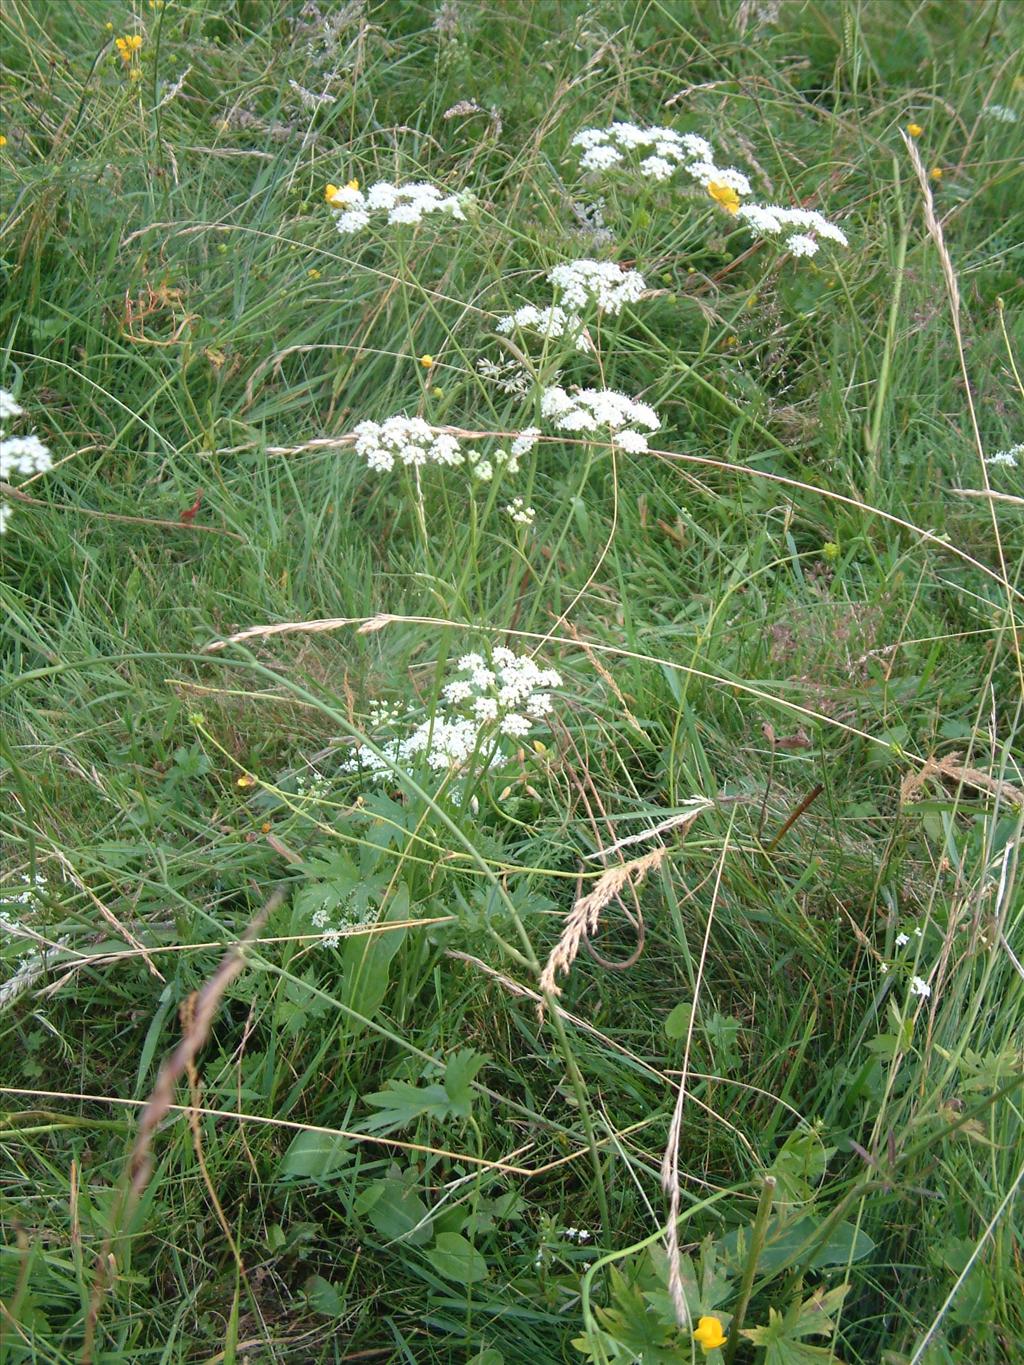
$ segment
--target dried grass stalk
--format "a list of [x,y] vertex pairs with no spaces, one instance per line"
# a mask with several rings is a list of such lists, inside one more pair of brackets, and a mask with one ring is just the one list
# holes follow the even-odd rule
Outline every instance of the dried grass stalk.
[[584,937],[591,936],[596,932],[602,910],[628,886],[638,887],[650,872],[658,868],[668,853],[667,846],[662,845],[641,857],[609,869],[600,876],[589,893],[575,902],[567,916],[558,942],[551,952],[540,976],[539,985],[544,995],[557,996],[562,993],[556,982],[556,975],[567,976],[578,954]]
[[1012,805],[1024,807],[1024,790],[979,769],[963,765],[961,761],[963,755],[955,753],[938,760],[929,758],[919,771],[906,774],[901,784],[901,803],[907,804],[920,799],[926,783],[932,778],[947,779],[993,795]]

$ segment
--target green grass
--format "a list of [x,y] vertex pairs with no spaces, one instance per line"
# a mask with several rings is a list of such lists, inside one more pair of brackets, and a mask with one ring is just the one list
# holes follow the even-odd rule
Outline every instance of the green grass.
[[[1021,469],[982,465],[969,422],[969,383],[986,454],[1019,442],[1024,251],[1022,13],[1006,1],[459,3],[447,37],[434,2],[323,6],[334,27],[295,0],[139,4],[8,0],[1,18],[0,378],[60,463],[15,503],[0,548],[3,983],[30,961],[28,988],[1,1000],[0,1356],[21,1362],[712,1361],[675,1322],[667,1289],[661,1166],[681,1070],[689,1070],[679,1153],[679,1235],[692,1312],[730,1323],[753,1270],[737,1362],[1008,1362],[1021,1349],[1023,908],[1020,879],[1024,524]],[[503,643],[560,672],[554,711],[500,770],[477,762],[461,793],[426,765],[379,783],[340,770],[379,703],[407,705],[399,731],[433,717],[459,655]],[[581,440],[543,440],[501,485],[472,485],[463,469],[424,469],[420,502],[403,474],[373,475],[349,448],[297,448],[400,412],[471,430],[513,432],[531,424],[556,371],[562,383],[614,387],[653,404],[663,424],[644,456]],[[581,177],[571,136],[619,118],[699,132],[755,182],[755,198],[818,207],[847,231],[851,246],[789,260],[682,185]],[[528,341],[533,392],[508,396],[480,376],[476,359],[511,360],[493,324],[521,302],[548,302],[547,269],[583,255],[629,263],[656,292],[594,328],[595,354]],[[668,846],[643,885],[612,904],[541,1022],[532,993],[573,901],[601,875],[597,850],[659,824],[698,793],[713,802],[686,830],[628,847],[608,863]],[[180,1013],[278,887],[284,900],[258,929],[152,1142],[153,1171],[136,1201],[126,1191],[141,1109],[184,1029]],[[474,198],[466,220],[340,237],[322,189],[422,178]],[[914,121],[963,300],[964,377],[939,260],[900,129]],[[245,628],[328,619],[348,623],[205,648]],[[581,236],[572,205],[601,197],[612,243]],[[326,944],[313,917],[322,910],[362,931]],[[516,528],[502,509],[518,493],[537,510],[533,528]],[[111,43],[142,33],[134,82]],[[965,496],[988,481],[1010,501]],[[331,98],[310,110],[292,83]]]

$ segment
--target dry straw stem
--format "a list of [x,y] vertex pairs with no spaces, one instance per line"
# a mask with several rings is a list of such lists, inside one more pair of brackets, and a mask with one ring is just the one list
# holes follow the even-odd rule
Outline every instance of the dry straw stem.
[[21,503],[49,511],[62,511],[89,518],[127,524],[156,527],[193,533],[212,534],[242,542],[244,538],[239,534],[225,529],[197,523],[142,517],[105,512],[65,503],[31,497],[8,483],[0,480],[0,494]]
[[[967,370],[960,316],[961,302],[956,274],[945,240],[942,226],[935,212],[934,198],[926,169],[913,139],[901,130],[901,136],[906,147],[921,190],[926,228],[939,256],[950,306],[951,317],[964,391],[985,492],[991,493],[983,443],[977,419],[971,384]],[[1012,598],[1020,595],[1010,583],[994,499],[989,499],[989,510],[1001,576],[1000,581],[1007,596],[1007,619],[1013,643],[1019,681],[1024,691],[1024,670],[1017,624],[1012,612]]]
[[662,1188],[669,1197],[669,1213],[665,1231],[666,1251],[669,1271],[668,1286],[678,1322],[684,1328],[690,1327],[690,1314],[683,1285],[679,1238],[681,1191],[679,1153],[684,1109],[688,1090],[693,1035],[708,949],[729,842],[727,837],[719,860],[698,964],[686,1037],[679,1086],[661,1168]]
[[[637,888],[650,872],[658,868],[668,853],[667,846],[662,845],[639,858],[609,869],[600,876],[589,893],[576,901],[566,917],[559,940],[551,952],[539,978],[540,989],[546,995],[557,996],[562,993],[556,982],[556,975],[568,976],[585,937],[590,937],[596,932],[601,912],[628,885]],[[543,1015],[543,1002],[537,1011]]]
[[[586,1146],[533,1167],[516,1164],[511,1158],[529,1147],[518,1147],[509,1157],[495,1159],[482,1157],[470,1151],[458,1151],[386,1136],[250,1113],[240,1109],[225,1109],[202,1105],[172,1103],[167,1108],[168,1114],[198,1115],[295,1133],[314,1133],[451,1161],[504,1175],[530,1179],[547,1175],[590,1155],[590,1147]],[[0,1086],[0,1094],[26,1098],[93,1103],[133,1109],[145,1109],[150,1102],[97,1093],[43,1090],[38,1088]],[[630,1134],[644,1127],[650,1120],[644,1119],[622,1131]],[[609,1136],[597,1140],[599,1146],[610,1144],[613,1139]]]
[[979,769],[962,765],[962,754],[952,753],[939,760],[929,759],[919,771],[907,774],[901,784],[901,802],[907,804],[919,799],[927,782],[934,778],[950,780],[993,795],[1013,806],[1024,808],[1024,790]]
[[[151,1176],[153,1165],[152,1142],[160,1123],[175,1108],[174,1097],[176,1084],[187,1073],[194,1074],[194,1059],[205,1044],[224,993],[245,967],[244,948],[255,940],[267,919],[284,901],[287,892],[280,888],[273,892],[236,944],[226,953],[217,969],[193,998],[182,1039],[160,1068],[154,1088],[140,1116],[137,1134],[128,1162],[128,1190],[106,1236],[98,1261],[86,1323],[81,1361],[86,1365],[91,1361],[96,1326],[108,1283],[108,1274],[115,1269],[112,1247],[113,1232],[128,1221]],[[185,1110],[191,1116],[198,1108],[193,1105]]]

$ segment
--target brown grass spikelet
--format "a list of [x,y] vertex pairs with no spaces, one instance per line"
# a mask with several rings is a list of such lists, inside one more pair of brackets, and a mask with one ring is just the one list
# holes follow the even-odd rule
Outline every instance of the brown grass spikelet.
[[637,889],[650,872],[658,869],[668,852],[668,846],[660,845],[641,857],[608,869],[599,877],[590,891],[574,903],[567,915],[558,942],[552,950],[540,975],[539,984],[542,993],[554,996],[562,994],[556,982],[556,975],[568,976],[584,938],[596,932],[601,912],[628,884]]

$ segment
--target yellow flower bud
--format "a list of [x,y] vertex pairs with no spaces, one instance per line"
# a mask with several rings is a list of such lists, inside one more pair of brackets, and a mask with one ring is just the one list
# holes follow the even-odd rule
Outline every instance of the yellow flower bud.
[[937,182],[943,178],[943,171],[941,167],[936,166],[931,169],[929,173],[930,179]]
[[906,128],[907,133],[914,138],[919,138],[922,134],[924,130],[922,126],[914,122],[909,122]]
[[419,357],[419,362],[422,367],[429,370],[434,364],[434,357],[429,354],[424,354]]

